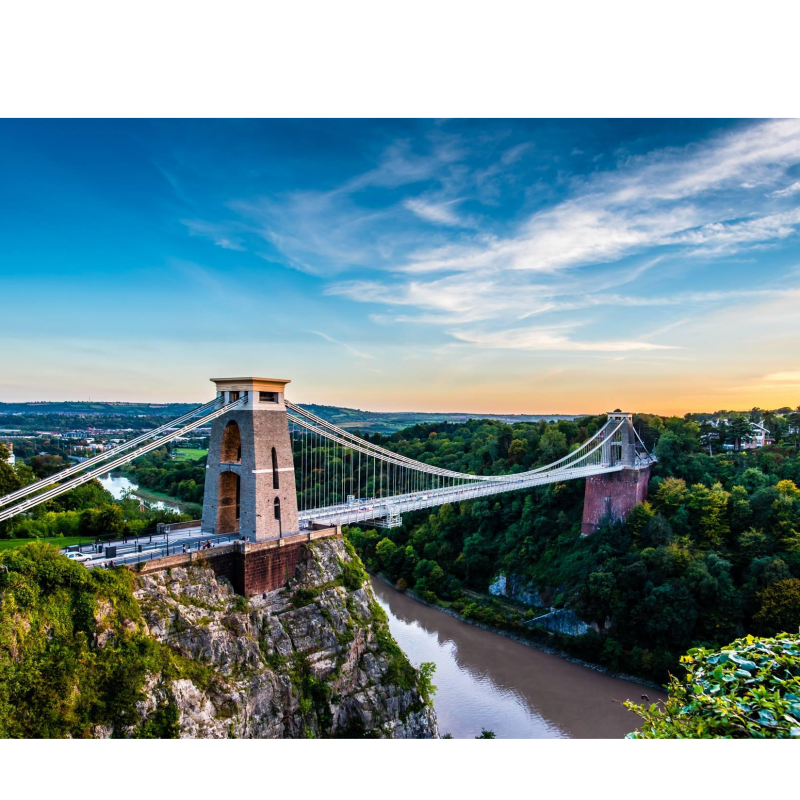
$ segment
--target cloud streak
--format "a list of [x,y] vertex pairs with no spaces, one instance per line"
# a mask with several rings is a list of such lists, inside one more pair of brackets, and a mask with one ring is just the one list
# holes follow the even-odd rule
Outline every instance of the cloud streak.
[[348,343],[338,340],[323,332],[313,330],[308,332],[310,332],[320,337],[329,342],[340,346],[350,353],[358,358],[368,360],[375,360],[375,356],[358,349]]
[[188,229],[190,236],[195,236],[207,239],[211,241],[216,245],[224,249],[236,251],[241,251],[245,250],[242,238],[232,233],[229,226],[218,224],[210,223],[200,220],[185,219],[180,222]]
[[583,341],[571,339],[558,328],[530,327],[491,332],[457,330],[452,332],[455,338],[484,348],[536,351],[624,352],[637,351],[671,350],[676,348],[666,345],[662,345],[639,341],[612,340],[608,341]]

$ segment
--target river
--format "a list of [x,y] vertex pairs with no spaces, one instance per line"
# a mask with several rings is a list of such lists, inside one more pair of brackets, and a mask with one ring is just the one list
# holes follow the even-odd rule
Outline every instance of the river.
[[616,678],[466,623],[414,599],[377,579],[373,579],[373,588],[380,604],[388,616],[391,633],[414,665],[430,660],[436,664],[433,682],[437,687],[434,703],[441,736],[448,732],[455,738],[474,738],[484,728],[495,732],[498,738],[620,738],[637,727],[638,717],[624,708],[620,702],[630,699],[640,702],[644,693],[653,701],[666,695],[634,682]]
[[140,490],[138,485],[120,472],[113,472],[102,475],[99,479],[100,484],[117,500],[122,499],[127,492],[149,504],[151,508],[162,509],[168,509],[182,512],[184,506],[177,501],[163,500],[145,490]]

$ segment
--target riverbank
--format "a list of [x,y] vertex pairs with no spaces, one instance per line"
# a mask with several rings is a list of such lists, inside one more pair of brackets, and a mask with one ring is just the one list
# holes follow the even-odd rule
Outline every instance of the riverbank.
[[[609,677],[638,684],[654,691],[664,693],[664,687],[640,677],[617,672],[600,665],[578,658],[555,646],[550,645],[543,639],[534,639],[521,635],[475,620],[466,618],[453,609],[425,600],[409,588],[400,592],[423,605],[441,612],[468,625],[478,628],[487,632],[497,634],[518,643],[557,657],[577,665],[591,669]],[[397,591],[393,583],[384,576],[378,573],[370,573],[373,578]],[[548,637],[553,635],[545,632]]]
[[106,490],[110,492],[115,499],[121,499],[125,493],[129,493],[143,501],[153,504],[157,507],[171,509],[185,514],[187,507],[199,504],[186,502],[170,495],[145,488],[137,483],[135,475],[126,473],[122,470],[115,470],[100,477],[100,482]]
[[[139,485],[135,491],[135,495],[149,502],[161,502],[170,506],[183,513],[186,507],[192,505],[197,505],[199,504],[188,503],[170,495],[148,489]],[[134,476],[126,476],[129,480]]]

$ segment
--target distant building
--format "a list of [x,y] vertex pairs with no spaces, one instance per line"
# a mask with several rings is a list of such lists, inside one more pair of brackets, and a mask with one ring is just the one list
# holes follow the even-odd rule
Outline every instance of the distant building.
[[[774,445],[775,439],[770,436],[770,431],[761,423],[751,423],[750,426],[751,431],[749,440],[740,442],[740,450],[747,450],[758,449],[765,446]],[[729,450],[735,450],[735,443],[725,443],[722,449]]]
[[764,425],[760,423],[751,423],[751,441],[745,444],[745,449],[753,449],[762,447],[768,445],[774,444],[774,439],[770,437],[770,431],[764,427]]
[[72,445],[72,451],[75,452],[85,451],[98,452],[103,452],[106,448],[105,444],[95,443],[91,441],[84,444],[80,444]]

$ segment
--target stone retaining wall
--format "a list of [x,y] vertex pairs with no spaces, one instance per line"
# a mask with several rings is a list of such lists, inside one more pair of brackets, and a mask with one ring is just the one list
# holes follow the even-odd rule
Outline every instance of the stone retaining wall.
[[142,574],[148,574],[178,567],[205,565],[214,571],[215,575],[227,578],[239,594],[249,596],[279,589],[291,578],[302,556],[303,549],[309,542],[333,536],[342,538],[341,527],[318,528],[288,537],[262,542],[236,542],[211,549],[179,554],[131,565],[132,569]]

